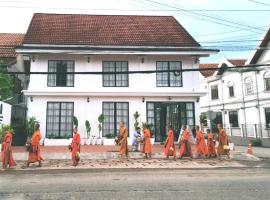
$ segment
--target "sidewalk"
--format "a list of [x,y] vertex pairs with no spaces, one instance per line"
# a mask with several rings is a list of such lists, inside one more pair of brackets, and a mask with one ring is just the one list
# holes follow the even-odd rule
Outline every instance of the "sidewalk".
[[[129,159],[121,160],[119,158],[117,146],[100,146],[96,145],[94,146],[81,146],[81,159],[80,164],[75,168],[86,169],[97,169],[104,168],[108,169],[117,168],[115,169],[141,168],[166,169],[164,168],[179,169],[189,169],[220,168],[228,168],[251,167],[250,163],[256,164],[261,160],[255,156],[246,155],[244,147],[236,147],[236,150],[231,152],[231,158],[229,161],[225,156],[222,160],[216,159],[197,159],[195,158],[191,160],[188,159],[173,161],[173,159],[166,160],[163,152],[164,148],[163,145],[153,145],[153,152],[151,161],[143,158],[144,154],[137,152],[129,152]],[[41,148],[41,154],[45,160],[41,169],[34,165],[30,166],[30,168],[25,168],[28,155],[24,147],[13,147],[13,152],[14,158],[17,163],[15,170],[23,170],[58,169],[76,169],[71,166],[71,154],[65,146],[49,146]],[[254,151],[258,152],[262,155],[270,155],[267,149],[256,148]],[[191,147],[196,158],[195,144]],[[266,152],[265,154],[261,152]]]

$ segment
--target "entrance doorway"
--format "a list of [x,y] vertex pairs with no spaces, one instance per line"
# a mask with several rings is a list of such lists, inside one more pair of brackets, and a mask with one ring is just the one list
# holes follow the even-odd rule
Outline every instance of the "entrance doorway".
[[186,125],[185,124],[189,125],[189,127],[191,130],[194,126],[195,119],[194,114],[194,103],[192,102],[147,102],[147,120],[148,124],[152,124],[152,134],[154,134],[155,140],[157,142],[164,142],[167,136],[167,133],[169,126],[172,126],[174,133],[175,141],[177,141],[182,125]]

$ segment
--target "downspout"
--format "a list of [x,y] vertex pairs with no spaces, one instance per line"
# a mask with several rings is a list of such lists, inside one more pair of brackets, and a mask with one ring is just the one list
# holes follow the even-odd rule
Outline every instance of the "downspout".
[[[241,79],[242,93],[242,103],[243,107],[241,108],[243,108],[244,120],[244,127],[246,127],[246,118],[245,103],[245,96],[244,92],[243,79],[242,70],[241,72]],[[246,129],[243,129],[243,136],[245,136],[245,131],[244,130]]]
[[257,72],[259,71],[255,71],[255,75],[256,85],[256,91],[257,103],[257,107],[259,118],[259,124],[261,139],[263,137],[262,132],[261,116],[260,107],[260,103],[259,94],[258,87],[257,76]]
[[225,116],[224,109],[224,101],[223,96],[224,98],[223,93],[223,78],[222,80],[223,76],[222,74],[221,77],[221,96],[222,110],[222,125],[225,129],[225,118],[224,114]]

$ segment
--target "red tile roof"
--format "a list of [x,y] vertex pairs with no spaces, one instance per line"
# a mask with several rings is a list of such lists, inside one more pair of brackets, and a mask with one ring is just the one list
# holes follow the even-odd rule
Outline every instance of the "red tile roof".
[[173,16],[140,16],[118,15],[92,15],[70,14],[47,14],[37,13],[34,14],[27,32],[24,39],[23,44],[44,44],[67,45],[91,45],[134,46],[163,46],[186,47],[198,47],[200,46],[193,38],[179,23]]
[[229,62],[234,65],[236,66],[240,65],[238,66],[245,65],[245,62],[248,60],[244,59],[228,59]]
[[15,47],[21,45],[24,35],[25,34],[15,33],[0,33],[0,58],[15,58],[16,56]]
[[[217,68],[219,64],[215,63],[206,63],[204,64],[199,64],[199,69],[215,68]],[[207,70],[205,71],[200,71],[201,74],[206,78],[212,76],[215,72],[217,70]]]

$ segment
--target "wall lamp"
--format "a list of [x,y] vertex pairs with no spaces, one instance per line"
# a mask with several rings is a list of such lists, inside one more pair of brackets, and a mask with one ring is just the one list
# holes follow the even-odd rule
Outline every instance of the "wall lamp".
[[32,103],[33,101],[33,97],[31,95],[30,100]]
[[89,103],[90,102],[90,98],[88,96],[87,98],[87,102]]
[[91,59],[91,57],[89,55],[87,58],[87,62],[90,63]]
[[33,61],[31,62],[35,62],[35,58],[36,60],[35,56],[32,56],[31,60]]
[[172,100],[172,97],[170,96],[169,95],[168,100]]
[[142,100],[143,104],[145,101],[145,97],[143,97]]

